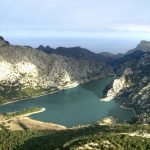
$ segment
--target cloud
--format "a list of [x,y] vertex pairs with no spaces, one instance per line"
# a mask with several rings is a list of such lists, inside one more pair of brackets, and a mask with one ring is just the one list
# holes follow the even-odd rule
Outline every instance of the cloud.
[[[113,37],[119,36],[118,37],[131,34],[136,35],[140,32],[150,32],[150,22],[149,18],[150,14],[149,10],[150,2],[149,0],[132,0],[121,1],[119,0],[1,0],[0,7],[0,20],[1,18],[0,27],[0,32],[5,35],[21,37],[21,36],[28,37],[34,36],[49,37],[86,37],[115,36]],[[145,34],[143,33],[143,37]]]
[[127,24],[123,25],[116,25],[114,28],[114,29],[119,30],[127,31],[134,32],[150,32],[150,25],[135,24],[134,24]]

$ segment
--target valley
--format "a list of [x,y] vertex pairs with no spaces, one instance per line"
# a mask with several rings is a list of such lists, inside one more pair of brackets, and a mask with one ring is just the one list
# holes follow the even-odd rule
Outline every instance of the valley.
[[56,93],[31,99],[20,101],[13,103],[5,105],[0,106],[0,112],[6,112],[21,111],[28,108],[41,107],[46,109],[44,112],[36,114],[31,115],[30,118],[45,122],[49,122],[57,124],[63,125],[70,128],[71,127],[75,126],[88,124],[93,122],[99,120],[103,119],[105,117],[112,116],[117,119],[118,122],[128,121],[132,120],[135,116],[132,110],[127,110],[120,107],[121,103],[121,99],[120,101],[115,100],[115,99],[109,102],[107,102],[101,101],[101,97],[102,97],[105,86],[109,84],[114,78],[114,76],[110,76],[103,78],[92,81],[89,82],[78,86],[73,88],[63,90]]
[[[150,77],[149,67],[150,62],[149,41],[141,41],[139,45],[134,49],[124,54],[119,54],[115,55],[107,53],[95,54],[86,49],[78,47],[72,48],[62,48],[53,49],[41,46],[36,49],[28,46],[18,46],[12,45],[1,37],[0,40],[0,105],[0,149],[4,150],[11,149],[15,150],[34,149],[39,142],[38,149],[42,150],[55,149],[90,149],[129,149],[150,149],[149,143],[150,103],[149,87]],[[76,55],[72,54],[75,50]]]

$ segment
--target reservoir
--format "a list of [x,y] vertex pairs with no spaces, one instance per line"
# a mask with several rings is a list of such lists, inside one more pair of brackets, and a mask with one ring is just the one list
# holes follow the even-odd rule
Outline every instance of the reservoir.
[[67,127],[71,127],[79,125],[87,124],[92,122],[100,120],[105,117],[112,116],[116,118],[120,122],[124,121],[125,120],[131,120],[134,116],[133,110],[120,108],[121,100],[115,100],[115,99],[107,102],[101,101],[102,94],[104,89],[114,78],[113,76],[109,76],[104,78],[95,80],[78,86],[73,88],[62,90],[56,93],[51,94],[43,96],[22,101],[0,106],[0,112],[7,112],[20,111],[26,108],[37,107],[42,107],[46,108],[46,111],[36,114],[31,115],[30,117],[37,120],[45,122],[50,122],[66,126]]

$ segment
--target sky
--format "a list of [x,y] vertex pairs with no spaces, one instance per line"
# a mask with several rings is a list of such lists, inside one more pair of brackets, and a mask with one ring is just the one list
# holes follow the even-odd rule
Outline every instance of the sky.
[[7,40],[14,44],[29,45],[35,47],[41,44],[45,45],[49,45],[55,48],[59,46],[64,46],[68,47],[79,46],[87,48],[95,52],[107,51],[117,53],[126,51],[135,47],[142,40],[150,40],[150,0],[1,0],[0,5],[0,34]]

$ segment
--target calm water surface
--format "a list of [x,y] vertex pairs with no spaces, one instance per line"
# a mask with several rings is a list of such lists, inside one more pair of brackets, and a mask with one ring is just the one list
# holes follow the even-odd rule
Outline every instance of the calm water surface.
[[134,113],[131,110],[120,108],[120,100],[113,100],[108,102],[104,102],[99,99],[103,96],[102,95],[103,89],[112,81],[114,77],[110,76],[104,78],[93,81],[90,82],[82,85],[80,85],[74,88],[68,89],[63,90],[56,93],[31,99],[18,102],[2,106],[0,106],[0,112],[7,112],[18,111],[22,110],[26,108],[35,107],[42,107],[46,108],[46,111],[36,114],[30,116],[31,118],[46,122],[50,122],[58,124],[65,125],[66,127],[70,127],[78,125],[85,124],[102,119],[103,118],[109,116],[113,116],[119,120],[120,122],[124,120],[129,120],[134,117]]

